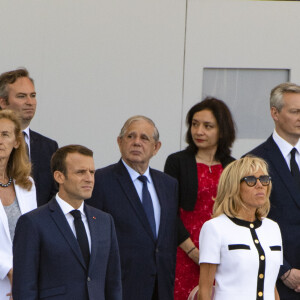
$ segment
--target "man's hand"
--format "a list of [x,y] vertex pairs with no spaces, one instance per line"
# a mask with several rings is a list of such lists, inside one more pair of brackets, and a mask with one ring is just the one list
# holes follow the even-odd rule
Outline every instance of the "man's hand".
[[281,276],[281,278],[284,284],[291,289],[292,289],[296,292],[300,292],[300,270],[298,269],[292,268],[292,269],[287,271],[286,273]]

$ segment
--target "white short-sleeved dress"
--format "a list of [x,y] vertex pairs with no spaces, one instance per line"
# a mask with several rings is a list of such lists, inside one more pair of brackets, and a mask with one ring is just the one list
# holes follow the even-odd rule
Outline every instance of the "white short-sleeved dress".
[[200,257],[200,263],[205,263],[218,264],[215,277],[215,300],[274,300],[275,296],[274,291],[279,269],[283,259],[281,233],[277,223],[265,217],[262,221],[256,219],[253,223],[234,218],[230,218],[223,214],[206,222],[201,229],[199,241]]

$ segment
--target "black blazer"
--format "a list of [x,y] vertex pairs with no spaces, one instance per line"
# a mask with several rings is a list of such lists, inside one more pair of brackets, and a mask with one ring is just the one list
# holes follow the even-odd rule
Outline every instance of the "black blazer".
[[[278,223],[281,230],[283,242],[284,265],[280,268],[280,276],[285,273],[288,269],[293,268],[300,269],[300,256],[299,252],[300,246],[300,192],[297,187],[285,160],[280,150],[271,135],[267,140],[256,148],[249,152],[254,155],[263,158],[268,163],[269,169],[269,173],[272,179],[272,190],[270,198],[271,208],[268,217],[272,219]],[[278,290],[281,299],[300,299],[300,295],[284,285],[281,280],[278,280],[277,285]]]
[[54,181],[50,166],[50,161],[53,154],[58,148],[57,142],[38,133],[34,131],[30,130],[30,152],[32,167],[32,176],[35,182],[36,187],[37,201],[38,207],[48,202],[57,192],[57,187]]
[[154,238],[141,202],[134,185],[127,170],[121,160],[118,163],[96,171],[94,191],[91,199],[86,202],[112,215],[115,223],[120,252],[122,277],[123,297],[124,300],[151,300],[156,278],[157,278],[159,299],[166,300],[173,300],[177,239],[177,216],[178,204],[177,197],[178,193],[177,188],[177,182],[171,177],[159,171],[150,168],[150,172],[161,207],[160,225],[157,239]]
[[[196,165],[195,153],[189,149],[185,149],[185,150],[174,153],[168,156],[165,164],[164,171],[166,173],[177,179],[179,184],[179,207],[185,210],[189,211],[193,211],[197,200],[198,186],[197,163]],[[182,222],[179,222],[179,226],[178,243],[180,244],[188,238],[189,234]],[[222,160],[221,163],[224,169],[230,162],[234,161],[234,157],[229,156]]]
[[13,268],[14,272],[13,299],[18,300],[48,299],[59,300],[122,300],[120,264],[117,241],[113,220],[111,216],[87,205],[84,206],[91,237],[91,253],[89,267],[86,266],[78,243],[57,201],[53,198],[49,203],[20,217],[16,227],[13,250]]

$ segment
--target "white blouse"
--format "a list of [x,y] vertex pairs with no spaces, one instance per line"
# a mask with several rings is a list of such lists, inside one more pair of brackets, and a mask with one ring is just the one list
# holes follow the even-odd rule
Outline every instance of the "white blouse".
[[280,266],[283,260],[282,243],[280,230],[277,223],[267,218],[253,222],[252,223],[234,218],[230,218],[223,214],[206,222],[201,229],[199,240],[200,258],[200,263],[205,263],[218,264],[215,276],[215,300],[252,300],[256,299],[275,300],[275,286]]
[[[10,298],[5,295],[11,291],[11,286],[7,274],[13,265],[12,241],[9,229],[9,222],[0,198],[0,300],[7,300]],[[22,188],[14,183],[15,190],[21,212],[23,214],[32,210],[37,207],[36,194],[36,189],[32,178],[29,179],[33,182],[32,187],[30,191]]]

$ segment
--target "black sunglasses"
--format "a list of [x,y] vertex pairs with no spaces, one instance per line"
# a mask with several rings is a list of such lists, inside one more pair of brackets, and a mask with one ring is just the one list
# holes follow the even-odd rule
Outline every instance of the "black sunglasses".
[[271,181],[271,177],[267,175],[263,175],[259,177],[251,176],[243,177],[240,182],[241,182],[245,181],[248,186],[253,187],[256,185],[258,179],[263,186],[267,186],[269,185]]

